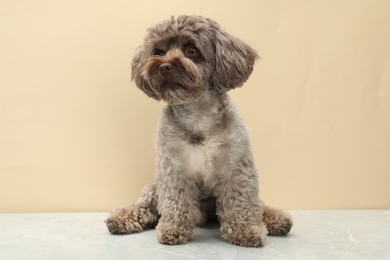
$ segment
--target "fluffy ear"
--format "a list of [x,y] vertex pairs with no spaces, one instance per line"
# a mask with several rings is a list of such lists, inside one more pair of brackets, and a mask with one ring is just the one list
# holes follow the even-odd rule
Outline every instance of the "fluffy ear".
[[135,82],[137,87],[141,89],[146,95],[157,100],[161,100],[161,98],[150,86],[147,81],[145,81],[143,74],[143,69],[144,63],[147,58],[143,47],[139,47],[136,51],[131,64],[131,79]]
[[215,23],[214,32],[215,64],[215,72],[213,81],[214,83],[214,87],[219,91],[227,91],[234,88],[243,86],[242,85],[249,77],[252,72],[255,61],[258,57],[255,50],[239,39],[232,36],[223,30]]

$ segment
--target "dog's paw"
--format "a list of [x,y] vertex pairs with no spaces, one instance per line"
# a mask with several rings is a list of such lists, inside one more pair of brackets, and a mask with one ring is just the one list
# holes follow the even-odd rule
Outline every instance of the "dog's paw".
[[286,212],[279,209],[268,207],[266,207],[264,213],[263,218],[264,224],[265,222],[268,232],[268,234],[272,236],[281,236],[285,235],[289,233],[293,225],[293,222],[290,214]]
[[266,240],[267,232],[265,225],[252,225],[245,223],[247,224],[222,224],[221,229],[222,238],[228,242],[235,245],[246,247],[259,247],[264,245]]
[[143,231],[145,224],[146,224],[144,220],[142,211],[134,207],[132,208],[126,208],[118,209],[112,212],[109,218],[105,221],[108,229],[112,234],[126,234],[139,232]]
[[194,236],[195,232],[195,228],[194,225],[188,224],[182,224],[176,225],[165,223],[159,223],[156,228],[158,241],[163,244],[170,245],[175,245],[184,244],[191,240]]

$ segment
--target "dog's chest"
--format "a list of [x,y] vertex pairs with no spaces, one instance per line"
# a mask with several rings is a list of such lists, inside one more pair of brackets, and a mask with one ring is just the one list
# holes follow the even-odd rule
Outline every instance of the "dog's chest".
[[209,140],[200,145],[186,145],[185,153],[186,155],[186,161],[187,165],[186,166],[188,174],[195,176],[202,179],[202,181],[206,181],[208,176],[214,171],[213,162],[215,157],[218,153],[218,146],[214,140]]

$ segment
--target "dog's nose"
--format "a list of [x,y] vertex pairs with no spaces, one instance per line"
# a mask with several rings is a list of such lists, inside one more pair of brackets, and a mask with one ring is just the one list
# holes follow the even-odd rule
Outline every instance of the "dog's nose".
[[172,64],[170,63],[162,63],[159,67],[160,72],[164,74],[165,74],[169,73],[172,69]]

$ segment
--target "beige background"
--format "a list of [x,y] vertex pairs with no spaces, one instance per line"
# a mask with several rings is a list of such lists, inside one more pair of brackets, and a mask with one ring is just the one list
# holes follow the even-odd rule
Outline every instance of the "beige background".
[[154,146],[155,129],[162,104],[149,99],[130,82],[130,62],[135,49],[141,43],[146,28],[172,15],[185,14],[201,14],[216,19],[231,33],[245,40],[258,50],[262,57],[250,79],[243,88],[230,92],[243,116],[251,133],[256,162],[261,174],[261,195],[270,204],[289,209],[364,208],[390,208],[390,0],[273,1],[242,1],[230,0],[206,1],[2,1],[0,6],[0,212],[83,211],[103,211],[133,202],[144,184],[154,178],[155,157]]

